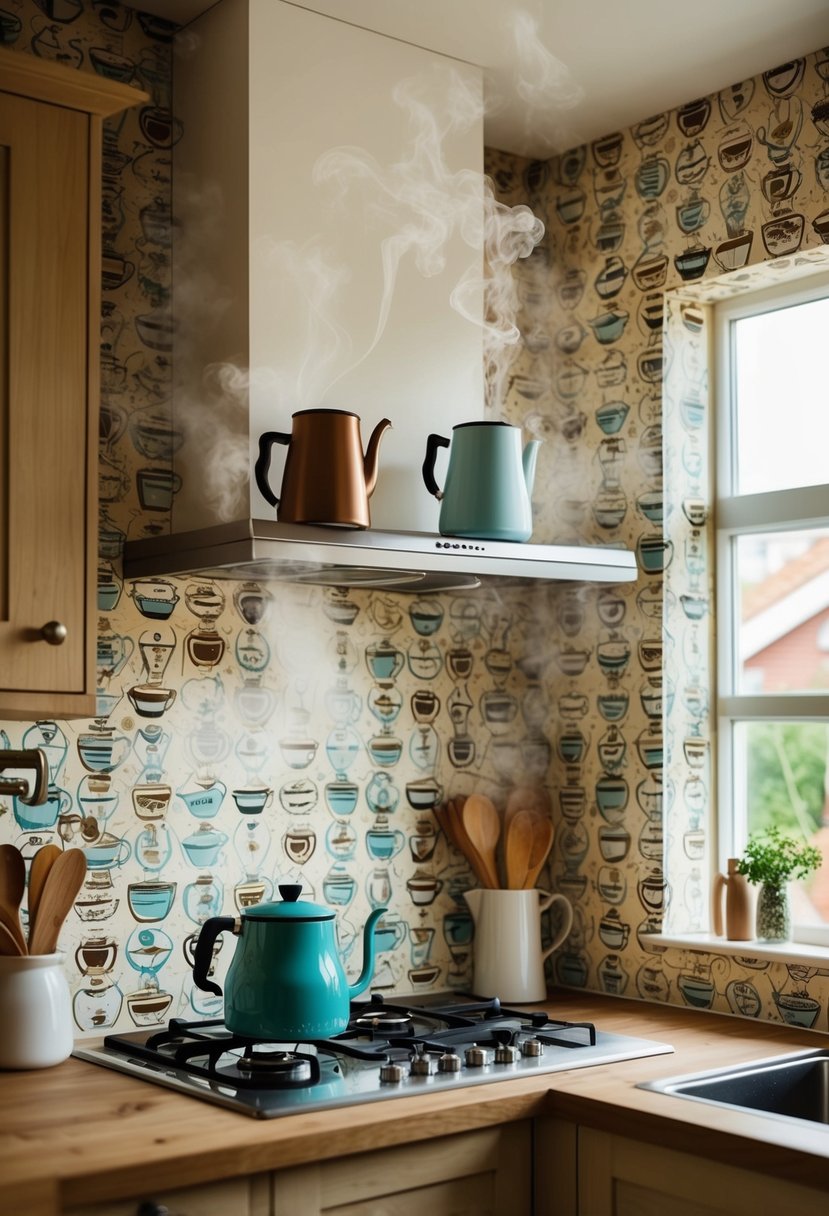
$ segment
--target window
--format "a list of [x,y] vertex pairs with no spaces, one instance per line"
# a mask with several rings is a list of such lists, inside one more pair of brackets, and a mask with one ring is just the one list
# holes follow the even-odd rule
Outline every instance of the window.
[[829,361],[829,276],[822,275],[794,285],[747,294],[716,306],[714,332],[717,385],[717,664],[719,739],[719,828],[721,859],[741,854],[749,834],[775,824],[795,835],[804,835],[822,848],[825,859],[822,869],[792,889],[796,940],[829,945]]

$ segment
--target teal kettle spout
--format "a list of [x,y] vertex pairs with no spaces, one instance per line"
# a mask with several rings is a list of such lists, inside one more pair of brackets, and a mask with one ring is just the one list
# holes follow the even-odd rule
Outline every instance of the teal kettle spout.
[[522,456],[522,464],[525,483],[528,496],[532,495],[535,477],[538,453],[541,444],[541,440],[530,440],[524,445]]
[[361,974],[355,983],[349,986],[349,998],[353,999],[362,993],[369,985],[373,977],[375,960],[375,945],[374,930],[377,923],[388,909],[379,908],[372,911],[365,924],[363,938],[363,966]]

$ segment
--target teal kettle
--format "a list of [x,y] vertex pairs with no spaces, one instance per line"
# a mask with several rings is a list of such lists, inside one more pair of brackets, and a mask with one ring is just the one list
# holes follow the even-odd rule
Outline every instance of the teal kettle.
[[337,949],[334,914],[328,907],[300,900],[301,885],[285,884],[278,886],[283,900],[251,906],[240,918],[218,917],[208,919],[201,928],[194,952],[193,980],[199,989],[221,995],[221,987],[208,978],[216,938],[222,931],[232,931],[239,939],[225,982],[224,1019],[228,1030],[242,1036],[286,1041],[332,1037],[348,1028],[350,1001],[368,987],[374,972],[374,927],[386,909],[374,909],[366,921],[363,938],[363,970],[357,982],[349,986]]
[[[455,425],[451,441],[438,434],[429,434],[422,472],[426,489],[440,500],[439,531],[444,536],[517,542],[527,541],[533,532],[531,498],[540,441],[532,440],[523,446],[521,429],[503,422],[476,421]],[[435,464],[438,448],[450,448],[445,487],[442,491],[435,480]]]

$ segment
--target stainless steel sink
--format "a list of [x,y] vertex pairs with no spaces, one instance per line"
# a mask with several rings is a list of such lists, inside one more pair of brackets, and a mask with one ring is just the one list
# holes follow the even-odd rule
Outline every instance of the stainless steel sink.
[[806,1051],[736,1066],[655,1081],[639,1083],[638,1088],[751,1113],[824,1125],[829,1129],[829,1050]]

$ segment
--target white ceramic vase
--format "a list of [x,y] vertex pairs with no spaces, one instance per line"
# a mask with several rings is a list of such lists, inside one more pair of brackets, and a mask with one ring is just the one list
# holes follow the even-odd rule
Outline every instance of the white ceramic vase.
[[69,990],[63,967],[65,955],[59,952],[47,955],[19,956],[0,956],[0,1069],[35,1069],[56,1065],[69,1057],[73,1048],[72,1019]]

